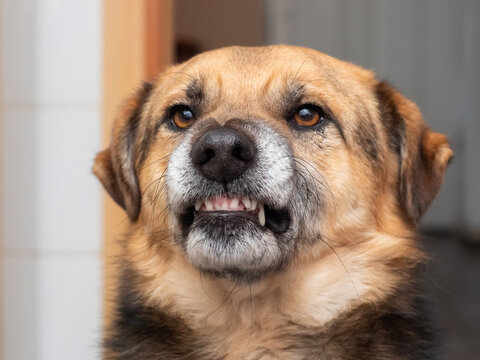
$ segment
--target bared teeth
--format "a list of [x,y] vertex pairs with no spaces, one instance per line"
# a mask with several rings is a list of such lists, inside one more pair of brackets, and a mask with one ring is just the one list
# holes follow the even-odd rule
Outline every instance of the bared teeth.
[[[219,197],[217,198],[207,199],[200,201],[195,202],[195,210],[198,211],[202,209],[208,211],[222,210],[223,211],[240,211],[244,208],[245,211],[256,211],[258,208],[258,221],[261,226],[265,226],[266,219],[265,218],[265,212],[263,203],[259,202],[257,200],[246,197],[239,198],[237,197],[230,198],[224,197]],[[243,207],[239,206],[240,203],[243,203]]]
[[263,204],[260,204],[259,206],[258,219],[261,226],[264,226],[265,224],[265,213]]
[[212,201],[208,200],[205,200],[204,205],[205,203],[206,210],[209,211],[213,210],[214,207]]
[[238,206],[240,201],[238,198],[233,198],[231,202],[230,203],[230,209],[237,209]]

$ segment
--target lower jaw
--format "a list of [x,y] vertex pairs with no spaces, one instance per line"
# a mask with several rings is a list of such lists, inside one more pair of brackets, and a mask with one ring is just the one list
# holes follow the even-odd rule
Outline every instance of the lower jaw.
[[280,246],[279,237],[267,228],[258,225],[247,216],[216,215],[212,217],[208,215],[202,214],[195,218],[186,235],[181,241],[187,258],[191,264],[201,272],[209,276],[217,278],[225,278],[235,282],[254,282],[260,280],[267,274],[280,268],[284,254],[285,248]]
[[[250,283],[257,282],[269,274],[282,268],[282,254],[285,250],[280,250],[279,239],[289,228],[291,222],[288,210],[273,210],[265,206],[266,221],[264,226],[260,226],[257,213],[253,212],[204,211],[196,212],[193,207],[189,208],[180,218],[182,232],[179,243],[184,249],[191,264],[202,273],[210,277],[227,279],[235,283]],[[197,237],[196,242],[192,242],[194,237]]]

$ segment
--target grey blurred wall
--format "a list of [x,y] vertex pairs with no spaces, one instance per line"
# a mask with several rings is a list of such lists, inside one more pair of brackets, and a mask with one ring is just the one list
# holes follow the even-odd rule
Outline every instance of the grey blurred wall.
[[351,61],[375,71],[380,78],[388,80],[419,105],[428,123],[434,130],[448,135],[456,157],[448,170],[442,190],[423,222],[425,227],[466,229],[477,234],[480,229],[480,83],[480,1],[476,0],[305,0],[298,1],[283,0],[265,0],[266,26],[266,43],[286,43],[312,47],[344,60]]
[[175,0],[175,32],[177,38],[189,40],[197,43],[202,51],[210,50],[216,48],[231,45],[261,45],[263,40],[263,1],[259,0],[200,0]]

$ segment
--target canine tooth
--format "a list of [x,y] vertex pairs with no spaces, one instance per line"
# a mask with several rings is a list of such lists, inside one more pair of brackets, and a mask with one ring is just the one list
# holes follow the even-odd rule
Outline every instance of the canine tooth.
[[244,203],[246,209],[249,210],[250,210],[251,206],[251,201],[248,197],[244,197],[243,199],[243,203]]
[[213,210],[213,203],[209,200],[205,200],[205,203],[204,201],[207,210],[209,211]]
[[262,205],[260,205],[260,209],[258,215],[259,222],[261,226],[264,226],[265,224],[265,215],[264,206]]
[[230,209],[236,209],[239,203],[239,199],[237,198],[233,198],[230,203]]
[[202,201],[197,201],[195,204],[195,210],[198,211],[199,211],[203,203]]
[[256,211],[257,204],[257,200],[253,199],[251,201],[251,205],[250,210],[254,211],[255,209]]

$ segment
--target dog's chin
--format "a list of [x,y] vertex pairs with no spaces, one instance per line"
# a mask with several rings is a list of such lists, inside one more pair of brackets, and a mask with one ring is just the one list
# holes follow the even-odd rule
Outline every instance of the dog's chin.
[[288,221],[287,216],[284,212],[276,214],[282,218],[272,220],[273,212],[270,213],[270,227],[268,222],[262,226],[258,221],[258,217],[255,213],[243,211],[239,212],[211,211],[213,212],[195,212],[191,214],[184,229],[184,246],[187,258],[193,266],[202,272],[213,277],[221,277],[237,282],[252,282],[257,281],[273,271],[278,270],[282,265],[284,255],[278,239],[280,235],[277,231],[279,227],[278,221],[283,221],[282,231]]

